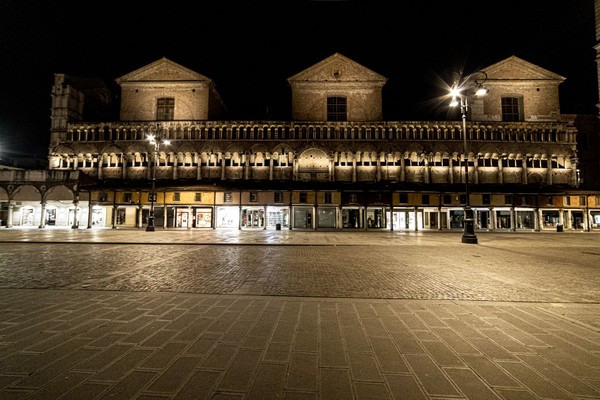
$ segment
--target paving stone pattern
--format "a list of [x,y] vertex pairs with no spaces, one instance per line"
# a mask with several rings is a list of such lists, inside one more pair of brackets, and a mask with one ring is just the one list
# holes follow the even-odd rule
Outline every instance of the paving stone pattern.
[[479,234],[479,245],[460,244],[460,234],[345,233],[295,232],[175,232],[32,230],[1,230],[0,234],[0,399],[500,399],[600,399],[600,255],[598,234]]

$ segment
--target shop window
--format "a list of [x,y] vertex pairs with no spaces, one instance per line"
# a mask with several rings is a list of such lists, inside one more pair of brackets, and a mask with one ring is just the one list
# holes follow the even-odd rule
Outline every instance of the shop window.
[[302,203],[307,203],[307,193],[305,192],[300,192],[299,195],[299,202]]
[[201,202],[202,200],[202,194],[197,192],[196,194],[195,192],[195,201],[197,202]]
[[325,193],[324,196],[324,203],[329,204],[331,204],[333,202],[332,199],[332,193]]
[[258,194],[255,192],[250,192],[249,195],[249,201],[252,202],[258,202]]
[[487,205],[489,205],[491,202],[491,198],[490,194],[482,194],[482,204]]
[[173,195],[173,201],[180,201],[180,192],[175,192]]
[[275,192],[274,195],[274,202],[277,203],[283,203],[283,193],[281,192]]
[[232,201],[232,192],[225,192],[224,195],[224,202],[227,203],[231,203]]

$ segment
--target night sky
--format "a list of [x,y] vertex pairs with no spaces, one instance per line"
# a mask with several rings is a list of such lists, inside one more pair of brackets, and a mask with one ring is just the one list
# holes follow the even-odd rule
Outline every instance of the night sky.
[[277,2],[175,1],[159,3],[143,1],[0,0],[0,69],[3,79],[0,94],[0,153],[45,157],[48,152],[52,82],[54,73],[103,78],[108,82],[159,59],[165,57],[212,79],[235,119],[289,119],[291,94],[287,78],[338,52],[389,79],[383,90],[384,120],[447,119],[447,109],[435,105],[434,98],[443,94],[438,80],[449,80],[450,73],[462,69],[467,73],[490,65],[514,55],[567,78],[560,88],[562,113],[595,113],[598,100],[593,0],[525,0],[440,2],[434,1],[379,1],[282,1]]

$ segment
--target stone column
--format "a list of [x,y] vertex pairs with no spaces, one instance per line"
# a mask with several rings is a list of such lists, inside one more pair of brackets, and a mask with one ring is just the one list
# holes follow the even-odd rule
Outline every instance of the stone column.
[[78,229],[79,222],[78,221],[78,213],[79,197],[80,196],[76,195],[73,202],[74,208],[74,217],[73,224],[71,228],[74,229]]
[[352,182],[355,183],[357,179],[357,157],[360,156],[360,152],[356,153],[353,153],[352,158]]
[[505,158],[504,157],[500,157],[498,160],[497,183],[498,182],[499,184],[503,184],[503,163]]
[[401,160],[400,173],[400,181],[403,182],[406,180],[405,161],[405,160],[404,156],[401,156],[400,162]]
[[[174,156],[173,171],[172,176],[174,180],[177,180],[178,178],[178,156],[176,155]],[[169,156],[168,154],[167,157]]]
[[46,207],[46,203],[43,199],[40,203],[41,204],[40,223],[39,228],[45,228],[45,216],[46,212],[45,207]]
[[92,227],[93,210],[91,198],[91,192],[88,192],[88,214],[87,229],[91,229]]
[[13,225],[13,217],[14,207],[15,205],[13,201],[11,200],[9,200],[8,209],[8,215],[6,228],[11,228]]

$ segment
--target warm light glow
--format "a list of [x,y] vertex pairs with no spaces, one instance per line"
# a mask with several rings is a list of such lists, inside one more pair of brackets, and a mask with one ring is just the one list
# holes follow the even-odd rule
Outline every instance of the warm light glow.
[[452,101],[449,104],[450,107],[457,107],[459,104],[459,102],[456,97],[453,97]]
[[170,145],[170,140],[166,139],[164,139],[163,142],[164,145]]
[[461,93],[460,89],[458,87],[454,86],[453,86],[450,91],[450,96],[452,96],[453,100],[454,102],[458,96],[459,98],[461,94]]
[[482,96],[487,94],[489,90],[488,89],[483,87],[479,87],[475,93],[475,96]]

